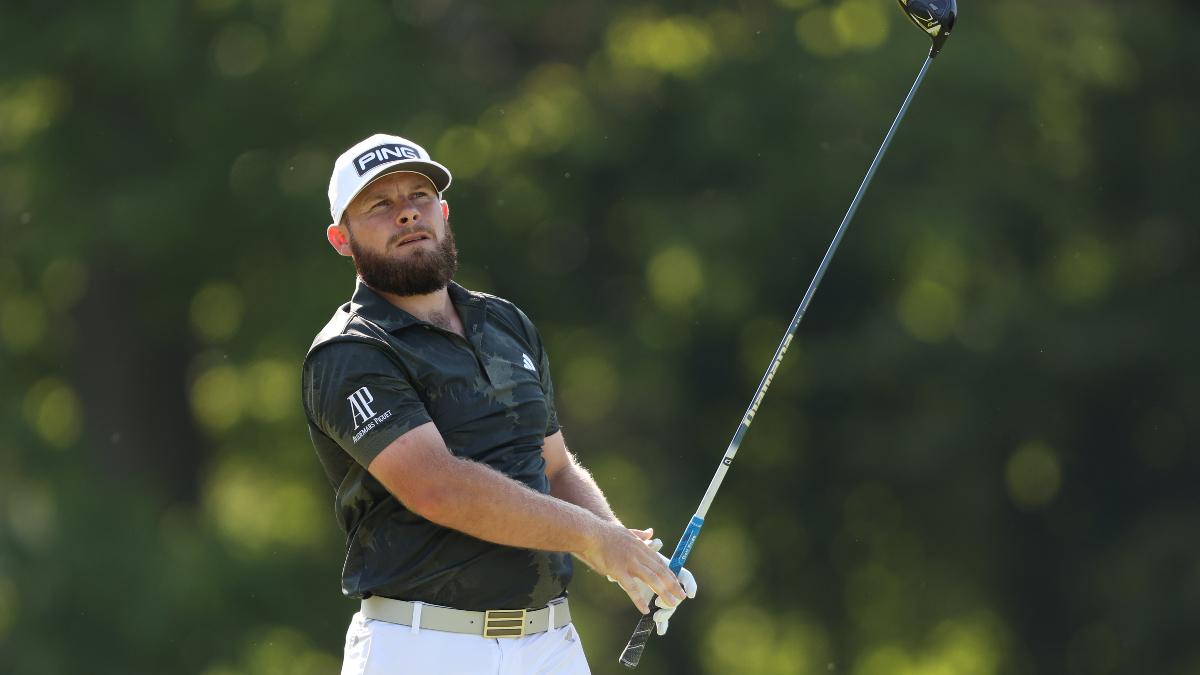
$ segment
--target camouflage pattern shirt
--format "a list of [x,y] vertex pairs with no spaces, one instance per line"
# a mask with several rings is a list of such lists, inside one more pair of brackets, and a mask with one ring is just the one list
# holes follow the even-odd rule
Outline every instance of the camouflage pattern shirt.
[[366,470],[370,463],[388,445],[409,430],[432,421],[454,455],[483,463],[545,495],[550,491],[541,454],[544,438],[558,431],[548,359],[536,328],[518,308],[503,299],[450,285],[449,294],[461,318],[467,338],[418,319],[388,301],[359,281],[351,301],[341,307],[311,345],[302,370],[303,398],[311,436],[323,468],[336,489],[335,514],[348,539],[342,579],[343,593],[355,599],[374,595],[470,610],[537,608],[564,594],[574,570],[568,553],[522,549],[490,543],[433,523],[408,509]]

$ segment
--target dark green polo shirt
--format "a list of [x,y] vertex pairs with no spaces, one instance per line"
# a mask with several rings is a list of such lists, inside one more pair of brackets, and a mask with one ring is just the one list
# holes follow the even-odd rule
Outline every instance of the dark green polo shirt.
[[449,293],[465,328],[466,338],[418,319],[395,306],[359,281],[351,302],[341,306],[311,346],[303,367],[303,396],[311,436],[321,462],[336,491],[335,513],[348,538],[342,581],[343,593],[356,599],[374,595],[470,610],[539,608],[564,593],[574,571],[570,554],[514,548],[486,542],[431,522],[409,510],[365,469],[396,437],[432,420],[453,454],[485,464],[545,495],[550,491],[541,453],[545,436],[558,432],[548,360],[538,330],[518,308],[503,299],[450,285]]

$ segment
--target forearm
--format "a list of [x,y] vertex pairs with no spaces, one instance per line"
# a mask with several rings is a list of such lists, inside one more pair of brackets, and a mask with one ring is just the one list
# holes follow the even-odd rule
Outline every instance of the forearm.
[[481,463],[448,455],[437,476],[426,475],[421,479],[425,486],[412,486],[408,493],[422,495],[407,506],[416,513],[438,524],[493,543],[517,547],[582,554],[594,542],[603,523],[586,509],[556,498],[541,494]]
[[[571,553],[598,572],[616,578],[643,612],[650,609],[635,590],[635,579],[641,579],[661,594],[670,592],[679,600],[685,596],[673,574],[636,534],[624,528],[613,517],[596,485],[583,471],[557,488],[573,495],[597,513],[554,496],[541,494],[486,465],[454,456],[447,448],[434,423],[426,423],[400,436],[373,459],[367,469],[409,509],[435,523],[493,543],[515,547]],[[573,463],[563,448],[548,476],[552,479]],[[561,434],[550,438],[561,446]]]
[[620,525],[621,521],[614,515],[603,493],[589,472],[575,461],[572,456],[570,464],[560,470],[551,480],[550,495],[558,499],[578,506],[590,512],[600,519]]

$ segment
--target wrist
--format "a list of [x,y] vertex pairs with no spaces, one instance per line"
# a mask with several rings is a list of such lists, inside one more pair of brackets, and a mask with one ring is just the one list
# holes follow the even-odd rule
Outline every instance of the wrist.
[[593,561],[597,559],[597,555],[604,550],[606,541],[614,525],[594,515],[588,519],[589,526],[584,533],[581,544],[580,550],[570,552],[594,568]]

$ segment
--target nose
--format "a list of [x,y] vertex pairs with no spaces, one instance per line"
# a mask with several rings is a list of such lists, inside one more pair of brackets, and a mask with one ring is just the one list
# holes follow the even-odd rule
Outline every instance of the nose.
[[419,211],[407,198],[404,202],[397,219],[397,223],[402,226],[415,223],[421,219]]

